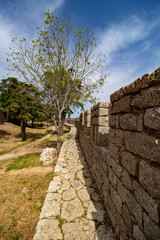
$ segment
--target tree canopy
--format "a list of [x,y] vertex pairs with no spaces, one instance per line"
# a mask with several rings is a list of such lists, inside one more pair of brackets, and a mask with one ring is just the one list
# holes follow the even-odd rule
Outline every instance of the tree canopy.
[[51,97],[52,104],[54,105],[56,110],[57,129],[58,133],[62,127],[62,120],[63,112],[65,112],[73,107],[83,106],[86,101],[94,102],[95,98],[93,96],[94,91],[97,91],[103,84],[106,76],[103,72],[103,66],[104,58],[96,54],[97,44],[94,36],[94,32],[90,32],[88,28],[84,30],[77,29],[69,20],[66,22],[60,22],[59,18],[48,11],[44,13],[46,17],[43,30],[38,28],[37,38],[30,43],[24,38],[20,40],[14,37],[12,41],[11,52],[8,56],[7,60],[9,63],[11,68],[24,77],[29,82],[42,88],[46,94],[46,97]]
[[7,112],[11,118],[18,119],[21,121],[22,139],[25,140],[26,138],[25,132],[26,122],[27,120],[31,120],[41,112],[43,111],[43,105],[41,101],[41,97],[40,93],[36,87],[35,87],[31,84],[26,84],[28,83],[18,81],[16,78],[10,78],[6,79],[3,79],[0,84],[0,98],[1,106],[4,112]]

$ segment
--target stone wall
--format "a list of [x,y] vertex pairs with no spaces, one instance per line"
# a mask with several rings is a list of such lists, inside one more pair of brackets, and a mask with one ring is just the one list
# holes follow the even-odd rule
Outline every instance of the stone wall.
[[87,111],[81,114],[79,120],[79,137],[81,146],[93,176],[96,182],[101,195],[115,231],[120,240],[136,239],[137,240],[160,240],[160,145],[160,69],[158,69],[152,74],[148,74],[138,79],[133,83],[123,88],[111,95],[111,104],[107,103],[99,103]]
[[78,122],[79,122],[79,118],[66,118],[65,121],[65,123],[72,125],[77,126]]

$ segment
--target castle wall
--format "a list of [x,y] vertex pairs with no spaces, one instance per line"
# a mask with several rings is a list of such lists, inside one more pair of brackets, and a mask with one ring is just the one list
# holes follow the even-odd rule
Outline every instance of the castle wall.
[[97,104],[87,111],[80,115],[78,127],[80,144],[100,193],[104,201],[105,206],[117,236],[122,240],[134,239],[139,240],[156,240],[160,239],[160,227],[159,223],[160,211],[160,122],[160,69],[157,69],[154,73],[145,75],[141,78],[137,79],[134,83],[122,88],[118,91],[111,95],[111,103],[103,102]]

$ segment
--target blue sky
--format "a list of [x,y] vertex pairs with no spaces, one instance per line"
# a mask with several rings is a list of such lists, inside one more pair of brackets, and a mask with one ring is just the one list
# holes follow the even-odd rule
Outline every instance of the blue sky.
[[[99,47],[99,51],[106,55],[107,59],[105,66],[105,70],[108,76],[107,81],[103,88],[103,93],[99,93],[98,96],[101,101],[109,101],[110,94],[122,87],[132,82],[145,73],[151,73],[160,66],[160,0],[75,0],[0,0],[0,80],[3,76],[5,77],[7,72],[4,70],[7,66],[6,59],[6,55],[10,44],[11,38],[16,36],[19,38],[25,37],[32,40],[35,36],[37,26],[42,26],[44,19],[44,12],[49,9],[59,16],[62,20],[69,16],[71,17],[71,22],[78,28],[83,29],[87,27],[95,31],[95,35],[98,41],[100,41]],[[88,108],[92,105],[87,105],[86,108]]]

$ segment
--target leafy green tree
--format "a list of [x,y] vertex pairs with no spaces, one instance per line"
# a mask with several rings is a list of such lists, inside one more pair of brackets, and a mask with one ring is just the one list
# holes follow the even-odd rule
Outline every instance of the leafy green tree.
[[1,108],[2,106],[4,112],[7,112],[10,117],[15,119],[19,119],[21,122],[21,128],[22,140],[26,140],[26,134],[25,132],[27,119],[28,120],[33,118],[33,114],[37,114],[38,111],[41,111],[42,107],[41,105],[40,94],[37,89],[31,84],[26,84],[28,83],[18,81],[16,78],[9,78],[7,79],[3,79],[0,84],[0,96]]
[[37,122],[41,122],[42,125],[42,121],[43,122],[47,120],[47,118],[44,112],[38,112],[35,118],[36,123]]
[[[103,72],[103,66],[104,58],[96,54],[97,44],[94,36],[94,32],[90,32],[88,28],[83,31],[75,27],[70,21],[64,22],[60,22],[58,17],[56,17],[49,11],[45,12],[46,18],[44,27],[42,30],[38,28],[37,38],[29,44],[25,38],[19,40],[13,37],[11,49],[10,47],[11,52],[8,56],[7,60],[12,68],[10,69],[17,71],[18,74],[23,75],[25,79],[35,85],[43,87],[46,93],[49,91],[52,98],[52,102],[56,110],[57,131],[58,139],[57,144],[58,152],[60,149],[60,134],[63,124],[62,118],[63,113],[72,106],[82,106],[87,101],[94,102],[95,100],[93,93],[99,89],[103,84],[106,76]],[[50,89],[46,91],[47,87]]]

